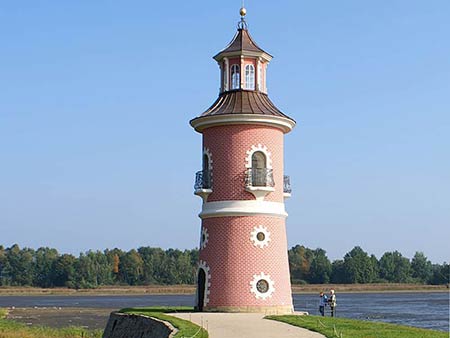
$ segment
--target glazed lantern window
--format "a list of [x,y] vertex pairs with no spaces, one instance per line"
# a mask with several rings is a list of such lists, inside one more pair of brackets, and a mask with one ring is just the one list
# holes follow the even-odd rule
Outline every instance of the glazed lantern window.
[[235,64],[231,66],[231,85],[232,85],[231,89],[239,89],[240,87],[240,75],[239,66]]
[[262,67],[260,63],[258,66],[258,90],[262,91],[263,90],[262,81]]
[[245,89],[254,90],[255,88],[255,69],[253,65],[251,64],[249,64],[245,66]]

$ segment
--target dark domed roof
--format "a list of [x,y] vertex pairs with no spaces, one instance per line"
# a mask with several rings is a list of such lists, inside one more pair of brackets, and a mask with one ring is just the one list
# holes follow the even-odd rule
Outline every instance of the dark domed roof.
[[216,60],[226,55],[231,54],[238,52],[254,52],[264,54],[271,58],[272,56],[259,47],[252,38],[246,28],[239,28],[232,40],[227,47],[214,56]]
[[226,48],[219,53],[233,52],[236,51],[247,51],[266,52],[260,48],[255,42],[250,35],[247,29],[239,28],[232,40]]
[[272,103],[267,94],[261,92],[248,90],[236,90],[222,93],[209,109],[204,112],[199,118],[210,116],[232,114],[253,114],[277,116],[292,119],[283,113]]

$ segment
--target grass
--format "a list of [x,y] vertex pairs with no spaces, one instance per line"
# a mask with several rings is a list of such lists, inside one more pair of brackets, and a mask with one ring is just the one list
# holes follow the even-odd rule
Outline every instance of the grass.
[[2,319],[6,318],[7,314],[8,316],[8,311],[6,309],[0,308],[0,319]]
[[288,315],[286,316],[267,316],[266,319],[276,320],[323,334],[328,338],[416,338],[448,338],[448,333],[438,331],[422,329],[385,323],[365,321],[341,318],[337,318],[313,316],[302,316]]
[[145,307],[143,308],[127,308],[120,310],[121,313],[136,314],[144,315],[146,316],[155,318],[169,322],[175,327],[179,330],[174,337],[178,338],[187,337],[208,338],[208,334],[206,330],[195,324],[189,321],[170,316],[166,313],[187,312],[192,312],[195,310],[191,307]]
[[89,331],[81,328],[72,327],[57,329],[45,327],[29,327],[24,324],[4,319],[0,319],[0,338],[78,338],[82,337],[87,338],[98,338],[102,337],[102,330]]
[[87,338],[98,338],[102,337],[102,331],[100,330],[91,331],[76,327],[72,327],[57,329],[39,326],[32,327],[27,325],[6,319],[9,312],[5,309],[0,308],[0,338],[78,338],[82,337]]

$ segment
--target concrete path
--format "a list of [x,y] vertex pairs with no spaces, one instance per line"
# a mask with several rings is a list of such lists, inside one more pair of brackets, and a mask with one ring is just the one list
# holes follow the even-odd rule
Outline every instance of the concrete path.
[[184,319],[189,320],[207,329],[210,338],[325,338],[323,335],[283,323],[275,321],[263,319],[264,314],[244,313],[204,313],[179,313],[171,315]]

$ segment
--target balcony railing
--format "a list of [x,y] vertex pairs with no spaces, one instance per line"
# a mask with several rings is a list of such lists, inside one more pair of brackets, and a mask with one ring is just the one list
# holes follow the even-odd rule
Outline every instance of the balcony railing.
[[292,191],[290,181],[290,176],[284,175],[283,186],[283,192],[287,194],[291,194]]
[[252,168],[247,170],[245,178],[245,183],[247,187],[274,187],[273,171],[274,170],[265,168],[261,169]]
[[196,174],[194,189],[196,190],[207,189],[211,189],[212,185],[211,184],[211,171],[209,170],[204,170],[202,171],[198,171]]

